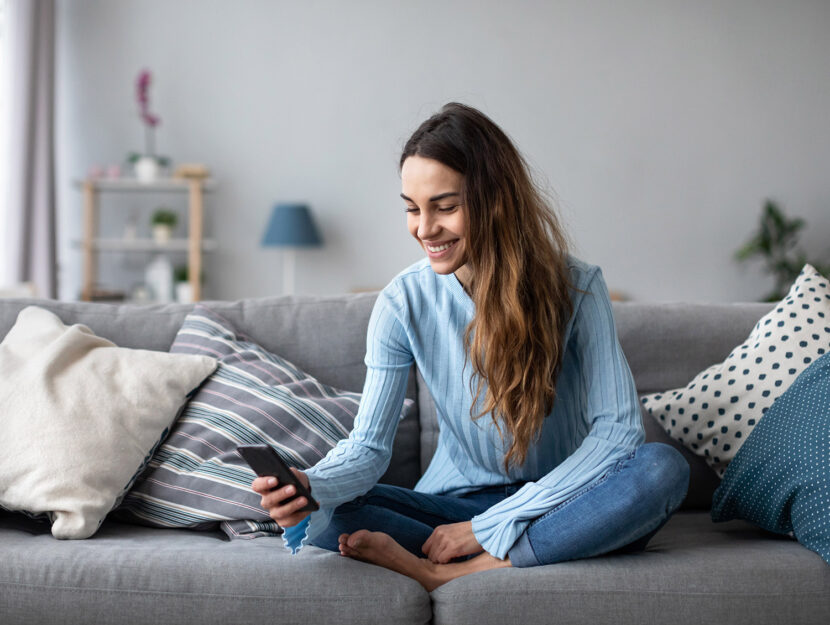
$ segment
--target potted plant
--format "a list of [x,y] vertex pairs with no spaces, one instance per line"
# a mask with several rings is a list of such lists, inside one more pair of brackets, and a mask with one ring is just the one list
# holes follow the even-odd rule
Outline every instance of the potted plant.
[[755,256],[763,256],[767,272],[774,275],[776,286],[765,298],[765,302],[778,302],[786,296],[790,285],[794,282],[804,265],[808,263],[824,276],[830,272],[830,265],[809,261],[805,253],[796,247],[800,231],[806,225],[803,219],[799,218],[790,219],[785,216],[782,210],[774,201],[767,199],[764,204],[758,230],[735,254],[736,261],[744,261]]
[[147,183],[155,181],[159,177],[161,168],[169,166],[170,160],[166,157],[155,155],[154,136],[155,129],[160,123],[160,117],[150,112],[149,101],[149,89],[152,76],[148,70],[141,70],[136,82],[136,97],[139,109],[139,116],[145,128],[145,153],[129,153],[127,161],[133,165],[136,177],[139,181]]
[[153,214],[151,218],[151,222],[154,241],[158,244],[166,244],[170,240],[172,232],[177,223],[177,214],[171,210],[165,207],[159,207]]
[[[185,265],[179,265],[174,270],[174,278],[176,302],[186,304],[193,302],[193,297],[192,286],[189,281],[189,268]],[[204,283],[204,272],[200,272],[200,282]]]

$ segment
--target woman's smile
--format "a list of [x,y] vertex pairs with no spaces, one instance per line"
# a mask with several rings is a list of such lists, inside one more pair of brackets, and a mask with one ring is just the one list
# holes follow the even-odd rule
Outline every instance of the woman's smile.
[[428,243],[424,242],[424,247],[426,248],[429,258],[438,259],[448,255],[458,241],[460,239],[456,239],[442,243]]

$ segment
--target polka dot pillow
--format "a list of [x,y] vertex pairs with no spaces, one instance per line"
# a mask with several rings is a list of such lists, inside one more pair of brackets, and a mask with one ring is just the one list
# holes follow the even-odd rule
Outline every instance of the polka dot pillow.
[[758,322],[744,343],[736,347],[723,362],[713,365],[700,373],[685,387],[644,396],[641,400],[647,412],[657,419],[669,435],[706,460],[720,478],[743,442],[777,398],[786,391],[802,371],[825,352],[830,352],[830,282],[809,265],[805,265],[786,297],[769,313]]

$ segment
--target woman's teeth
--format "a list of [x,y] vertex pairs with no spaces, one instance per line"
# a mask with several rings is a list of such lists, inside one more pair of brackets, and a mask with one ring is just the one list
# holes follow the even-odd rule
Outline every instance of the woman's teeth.
[[456,243],[456,241],[452,241],[452,242],[435,247],[429,246],[427,246],[427,248],[430,252],[437,253],[447,249]]

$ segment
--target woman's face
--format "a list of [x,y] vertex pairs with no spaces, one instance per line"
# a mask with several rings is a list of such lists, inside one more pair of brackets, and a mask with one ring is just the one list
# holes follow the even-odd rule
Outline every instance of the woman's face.
[[439,274],[455,273],[462,284],[467,285],[470,277],[469,270],[465,265],[467,220],[466,211],[462,205],[463,175],[435,160],[412,155],[404,161],[401,171],[402,185],[402,197],[406,204],[408,230],[426,252],[433,270]]

